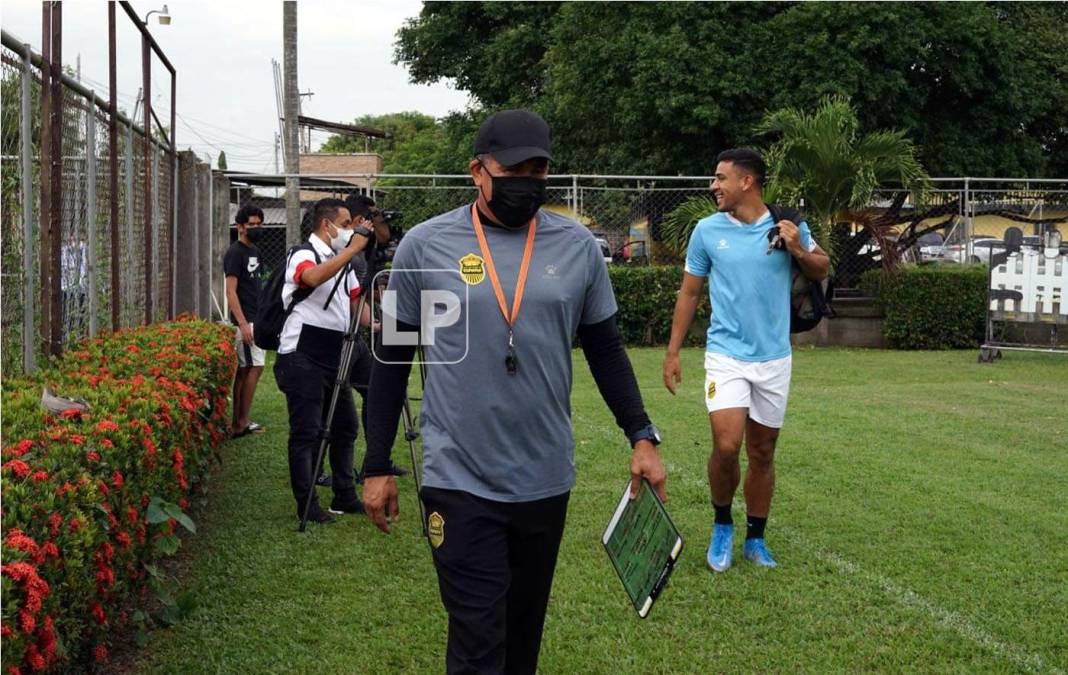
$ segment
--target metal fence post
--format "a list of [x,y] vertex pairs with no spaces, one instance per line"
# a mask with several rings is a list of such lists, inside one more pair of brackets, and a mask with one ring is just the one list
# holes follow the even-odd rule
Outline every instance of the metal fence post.
[[969,178],[965,176],[964,183],[962,205],[964,216],[964,245],[962,248],[962,256],[961,263],[967,262],[971,260],[973,255],[972,243],[973,221],[973,212],[971,203],[970,186]]
[[[159,272],[161,259],[159,253],[159,151],[159,145],[152,152],[152,177],[151,181],[152,197],[152,221],[155,225],[152,230],[150,254],[151,266],[151,294],[153,311],[160,307],[159,300],[160,278]],[[151,320],[155,320],[154,314]]]
[[578,210],[578,188],[577,175],[572,175],[571,205],[572,213],[577,221],[579,217]]
[[129,304],[134,301],[133,289],[134,263],[134,236],[133,227],[134,211],[133,178],[134,171],[133,162],[133,146],[134,138],[133,125],[132,121],[127,127],[127,141],[125,149],[125,171],[126,203],[125,223],[126,227],[126,242],[125,289],[120,293],[126,304],[126,315],[123,320],[124,325],[132,325],[132,320],[130,316],[136,306]]
[[86,178],[87,184],[86,215],[88,226],[87,239],[88,273],[89,336],[94,338],[98,331],[98,296],[97,275],[98,271],[97,248],[97,208],[96,197],[97,177],[96,154],[96,115],[94,103],[91,97],[87,111],[86,146]]
[[24,372],[29,373],[36,369],[35,357],[34,320],[35,315],[34,302],[33,247],[33,194],[31,104],[31,51],[29,43],[24,43],[22,66],[20,131],[21,151],[21,178],[23,229],[23,364]]
[[[177,286],[178,275],[177,271],[178,249],[178,216],[177,212],[178,206],[179,162],[177,153],[172,150],[171,156],[172,170],[171,214],[170,223],[171,234],[170,247],[171,262],[170,267],[170,285],[168,317],[171,321],[176,318]],[[172,125],[172,140],[174,136],[174,129]]]
[[33,249],[33,130],[30,125],[30,98],[32,94],[30,68],[30,43],[22,43],[22,76],[21,107],[19,125],[20,152],[22,161],[22,372],[32,373],[37,367],[33,345],[37,343],[33,338]]

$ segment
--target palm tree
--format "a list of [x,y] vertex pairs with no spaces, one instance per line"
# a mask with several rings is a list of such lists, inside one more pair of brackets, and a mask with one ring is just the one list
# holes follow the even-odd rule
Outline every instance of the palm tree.
[[[886,251],[885,262],[893,262],[892,247],[885,238],[892,231],[868,210],[876,188],[894,184],[912,192],[914,202],[921,200],[929,185],[929,178],[917,159],[915,146],[901,131],[876,131],[860,137],[856,111],[845,97],[825,97],[813,113],[791,108],[769,113],[757,128],[757,134],[777,136],[775,142],[764,152],[770,179],[764,193],[765,201],[803,207],[814,237],[837,264],[839,258],[834,237],[829,236],[836,226],[846,222],[859,224],[864,242],[871,236]],[[666,217],[661,229],[662,242],[677,252],[683,252],[696,221],[718,210],[715,202],[708,194],[689,199]],[[848,245],[847,250],[860,248]]]
[[[844,96],[827,96],[810,115],[799,109],[790,108],[768,113],[757,129],[757,134],[777,136],[765,156],[768,165],[770,182],[778,193],[777,198],[785,204],[803,205],[814,236],[836,262],[835,239],[829,236],[836,225],[860,220],[870,222],[870,218],[856,218],[871,204],[876,188],[888,185],[896,185],[913,194],[914,202],[921,200],[929,187],[929,177],[917,159],[915,147],[902,131],[880,130],[861,136],[856,110]],[[865,234],[879,240],[885,239],[886,231],[873,231]]]

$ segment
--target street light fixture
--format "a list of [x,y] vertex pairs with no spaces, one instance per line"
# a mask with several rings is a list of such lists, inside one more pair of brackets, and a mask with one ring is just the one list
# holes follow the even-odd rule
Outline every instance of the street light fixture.
[[169,14],[168,8],[166,4],[164,4],[161,10],[153,10],[147,13],[144,20],[145,25],[147,26],[149,17],[154,13],[158,13],[159,15],[158,20],[161,25],[170,25],[172,17]]

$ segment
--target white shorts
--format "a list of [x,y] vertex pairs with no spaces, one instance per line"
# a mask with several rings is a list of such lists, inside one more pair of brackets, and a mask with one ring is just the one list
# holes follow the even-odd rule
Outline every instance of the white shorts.
[[[236,337],[235,347],[238,358],[238,368],[259,367],[265,366],[265,351],[254,343],[250,345],[246,344],[242,338],[240,327],[235,327]],[[253,329],[253,324],[249,323],[250,329]]]
[[731,408],[747,408],[749,417],[760,424],[772,428],[781,428],[784,421],[791,377],[792,356],[761,362],[747,362],[716,353],[707,352],[705,358],[706,379],[704,393],[708,412]]

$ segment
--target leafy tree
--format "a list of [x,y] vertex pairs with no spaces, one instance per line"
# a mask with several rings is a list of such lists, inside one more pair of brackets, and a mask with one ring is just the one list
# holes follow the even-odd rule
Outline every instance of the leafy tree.
[[392,139],[365,139],[361,137],[333,135],[319,148],[323,152],[336,152],[341,153],[364,152],[367,148],[382,155],[384,173],[428,174],[433,173],[458,173],[466,171],[467,160],[470,156],[471,135],[462,140],[466,119],[461,115],[454,115],[443,121],[436,120],[431,116],[412,111],[379,115],[366,115],[355,119],[354,124],[376,128],[389,132],[393,135]]
[[431,2],[399,31],[395,58],[409,67],[414,82],[450,80],[473,96],[474,111],[526,104],[544,113],[555,131],[557,171],[616,173],[708,173],[713,156],[723,148],[756,143],[756,127],[770,109],[815,107],[825,95],[844,95],[856,105],[860,133],[889,128],[900,129],[917,144],[919,160],[936,175],[1064,175],[1068,168],[1068,56],[1068,3],[437,3]]
[[222,150],[220,150],[217,162],[218,169],[223,171],[227,170],[227,162],[225,152]]

